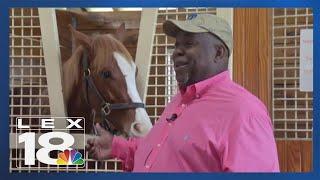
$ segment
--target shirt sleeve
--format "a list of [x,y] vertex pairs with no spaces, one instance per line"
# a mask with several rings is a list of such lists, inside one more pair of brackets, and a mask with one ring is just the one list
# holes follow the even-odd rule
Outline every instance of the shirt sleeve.
[[258,115],[260,114],[252,115],[252,114],[247,117],[249,118],[242,119],[237,126],[239,127],[234,126],[228,136],[226,143],[224,147],[222,158],[222,167],[223,171],[230,172],[279,172],[279,165],[277,152],[276,145],[273,133],[272,123],[268,115]]
[[130,138],[127,140],[122,137],[114,136],[112,143],[111,156],[114,158],[118,158],[122,160],[123,162],[123,170],[128,171],[132,171],[134,166],[134,158],[135,152],[141,139],[142,138]]

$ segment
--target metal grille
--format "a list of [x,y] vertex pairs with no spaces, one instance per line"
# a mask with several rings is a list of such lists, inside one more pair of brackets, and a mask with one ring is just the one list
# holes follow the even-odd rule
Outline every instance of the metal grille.
[[[21,117],[25,118],[30,117],[28,123],[23,123],[29,125],[33,129],[41,127],[40,122],[38,117],[50,116],[50,108],[47,79],[40,27],[38,8],[11,8],[10,13],[10,55],[9,59],[10,63],[10,81],[10,92],[9,96],[10,100],[10,109],[9,120],[10,134],[13,135],[16,131],[16,118]],[[62,171],[71,172],[115,172],[122,171],[122,165],[120,161],[116,159],[103,162],[98,162],[95,160],[89,158],[87,154],[84,158],[85,162],[85,168],[62,169],[43,164],[36,160],[36,165],[42,167],[40,168],[29,166],[25,167],[21,166],[24,160],[24,150],[10,145],[10,162],[9,166],[10,172],[41,172],[39,171],[56,172]],[[49,131],[38,130],[38,133],[44,133]],[[75,147],[83,154],[84,150]],[[15,141],[11,137],[10,141]]]
[[[37,9],[11,9],[10,12],[10,83],[10,132],[14,132],[12,130],[17,116],[41,116],[50,114],[49,101],[47,91],[47,87],[45,65],[41,42],[40,24],[39,21]],[[39,127],[39,124],[30,122],[29,125]]]
[[299,89],[299,83],[300,31],[302,29],[313,29],[313,14],[312,9],[273,9],[273,57],[272,61],[273,91],[273,119],[275,135],[277,139],[289,139],[312,140],[313,98],[312,92],[301,92]]
[[177,91],[177,86],[175,78],[175,74],[173,68],[173,63],[171,57],[174,47],[175,40],[171,37],[167,37],[163,32],[162,27],[163,22],[168,19],[182,20],[186,20],[187,16],[194,13],[203,13],[216,14],[216,8],[160,8],[158,11],[158,16],[156,25],[156,29],[154,37],[153,47],[148,84],[147,86],[146,107],[152,123],[155,123],[158,117],[160,116],[168,102],[170,102],[173,95],[175,95]]
[[[37,9],[10,9],[10,55],[9,59],[10,63],[9,68],[10,66],[10,96],[9,94],[10,102],[10,108],[9,121],[10,133],[14,133],[17,125],[16,120],[17,117],[35,116],[42,116],[50,114],[49,100],[47,92],[47,83],[44,58],[41,42],[41,38],[39,17]],[[19,149],[11,149],[10,154],[10,171],[17,170],[16,165],[21,164],[21,160],[23,157],[23,150]],[[39,121],[31,118],[27,124],[32,128],[39,128],[40,126]],[[20,161],[15,164],[16,160]]]

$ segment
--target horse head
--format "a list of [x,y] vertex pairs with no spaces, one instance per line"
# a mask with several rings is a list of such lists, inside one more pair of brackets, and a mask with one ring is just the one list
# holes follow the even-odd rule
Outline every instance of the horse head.
[[[86,126],[87,132],[93,132],[95,123],[106,123],[107,127],[117,130],[123,134],[129,136],[143,136],[151,129],[152,125],[144,107],[141,99],[137,91],[135,77],[137,68],[129,52],[118,39],[119,35],[104,34],[91,37],[74,29],[71,25],[70,30],[76,42],[76,47],[74,52],[70,58],[63,64],[63,82],[64,98],[67,105],[69,116],[78,116],[83,115],[86,119]],[[119,32],[123,33],[124,26],[121,26]]]

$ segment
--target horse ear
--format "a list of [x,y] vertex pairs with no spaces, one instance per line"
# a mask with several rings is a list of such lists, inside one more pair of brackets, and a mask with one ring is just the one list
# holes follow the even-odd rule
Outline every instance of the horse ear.
[[116,39],[117,39],[121,42],[123,42],[125,39],[126,31],[125,27],[125,23],[122,23],[118,28],[115,33],[115,35]]
[[69,59],[63,63],[63,86],[63,96],[66,103],[68,102],[72,92],[72,88],[74,87],[75,86],[73,85],[78,83],[79,75],[79,68],[81,64],[81,59],[84,49],[85,48],[81,45],[79,45],[75,50]]
[[72,34],[75,39],[76,43],[76,46],[83,45],[85,48],[90,49],[90,45],[92,41],[92,39],[88,36],[87,35],[76,30],[69,24],[69,30],[70,30]]

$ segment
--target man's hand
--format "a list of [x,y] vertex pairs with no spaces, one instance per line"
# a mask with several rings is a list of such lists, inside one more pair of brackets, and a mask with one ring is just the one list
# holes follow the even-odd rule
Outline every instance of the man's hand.
[[111,157],[111,148],[113,137],[109,132],[104,129],[98,124],[96,126],[97,131],[99,136],[95,137],[96,138],[88,139],[87,142],[86,149],[93,158],[99,160],[105,160]]

